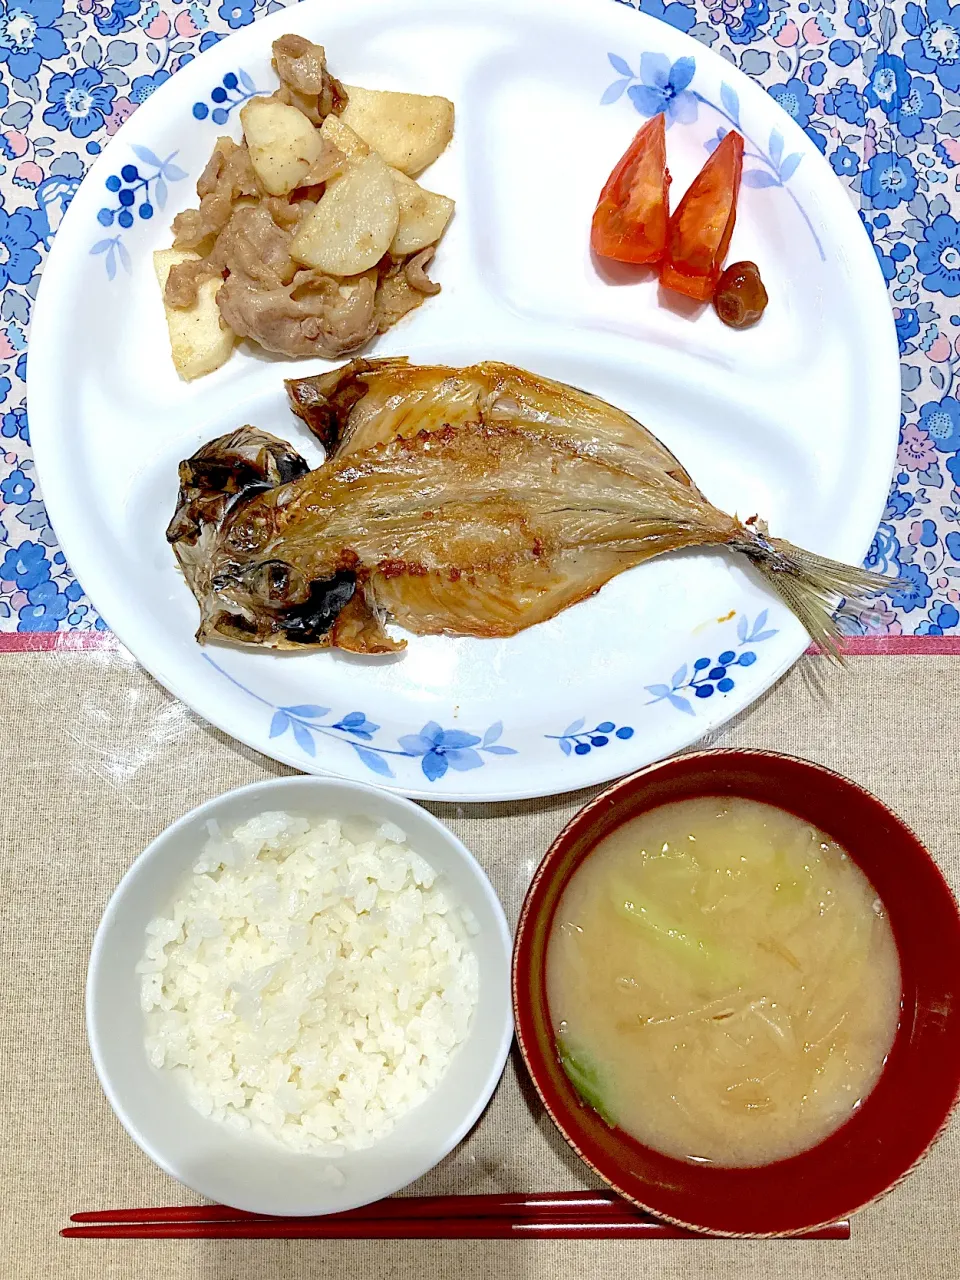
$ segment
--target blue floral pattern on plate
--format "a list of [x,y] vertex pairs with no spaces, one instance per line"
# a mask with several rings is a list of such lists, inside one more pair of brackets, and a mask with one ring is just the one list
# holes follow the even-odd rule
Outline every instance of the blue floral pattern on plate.
[[102,227],[109,228],[116,224],[122,230],[117,235],[97,240],[89,253],[103,256],[108,277],[112,281],[116,275],[118,261],[128,275],[131,271],[130,256],[122,240],[122,231],[133,227],[135,214],[142,220],[150,220],[157,210],[165,210],[167,197],[167,183],[180,181],[187,177],[186,172],[173,162],[178,153],[174,151],[163,161],[145,147],[135,145],[130,148],[137,159],[153,172],[143,173],[137,165],[130,163],[124,164],[118,174],[109,175],[105,182],[109,202],[98,211],[97,219]]
[[209,117],[213,123],[219,126],[225,124],[233,110],[241,106],[250,99],[263,91],[257,89],[251,75],[241,68],[234,72],[229,72],[224,75],[220,84],[212,89],[209,96],[211,105],[203,101],[195,102],[192,109],[193,117],[198,121],[203,121]]
[[625,724],[619,727],[612,721],[601,721],[592,729],[585,729],[586,719],[582,717],[569,724],[562,734],[555,735],[551,734],[543,735],[548,739],[557,741],[559,747],[565,755],[583,756],[590,754],[591,750],[606,747],[613,738],[623,741],[629,740],[634,734],[634,728]]
[[[853,635],[960,633],[960,438],[951,425],[960,422],[955,383],[960,356],[960,7],[944,0],[594,0],[640,11],[694,37],[769,91],[821,151],[857,203],[888,285],[900,342],[903,400],[898,464],[882,526],[867,560],[909,580],[912,588],[883,596],[842,625]],[[225,36],[282,6],[279,0],[85,0],[66,9],[60,0],[0,0],[0,481],[13,477],[0,506],[0,626],[2,631],[81,631],[104,628],[64,561],[38,492],[22,482],[33,478],[25,397],[26,338],[45,253],[88,166],[123,123],[166,79]],[[637,44],[613,66],[622,86],[610,102],[645,81],[639,73],[644,48]],[[661,86],[678,115],[689,110],[683,85],[669,77]],[[774,165],[775,149],[766,138],[762,154]],[[206,100],[211,112],[230,106],[213,100]]]
[[725,696],[735,688],[737,667],[748,668],[757,661],[756,651],[746,646],[759,644],[778,634],[778,629],[768,627],[768,610],[763,610],[751,625],[746,617],[741,614],[737,626],[737,648],[722,650],[715,660],[702,655],[691,664],[683,664],[671,677],[670,683],[656,684],[644,687],[652,696],[647,706],[666,700],[676,710],[691,716],[696,715],[695,704],[691,703],[687,695],[691,693],[695,699],[706,700],[718,693]]
[[418,732],[399,736],[396,749],[374,742],[381,726],[368,720],[362,711],[354,711],[331,721],[329,708],[311,704],[276,706],[245,686],[206,653],[204,659],[232,684],[258,702],[273,710],[268,737],[272,739],[290,732],[302,752],[312,759],[316,757],[318,736],[347,742],[365,766],[380,777],[395,778],[389,757],[419,759],[423,775],[430,782],[437,782],[451,769],[462,772],[481,767],[486,763],[484,756],[513,756],[518,752],[499,741],[503,732],[503,724],[499,721],[489,726],[482,736],[457,729],[444,729],[437,722],[429,721]]
[[[445,729],[435,721],[428,721],[419,731],[397,736],[395,748],[374,741],[381,728],[358,710],[333,719],[330,708],[313,704],[277,706],[247,687],[206,653],[203,659],[239,690],[271,710],[270,740],[291,733],[299,749],[312,760],[316,757],[319,736],[346,742],[368,769],[382,778],[396,777],[389,758],[419,759],[423,775],[432,783],[442,779],[450,768],[460,773],[484,766],[486,756],[516,756],[518,751],[501,743],[503,721],[494,722],[481,736],[461,729]],[[717,658],[701,657],[675,671],[669,683],[644,686],[652,696],[646,706],[667,700],[673,708],[691,716],[697,714],[687,695],[702,700],[734,690],[737,667],[748,669],[758,660],[754,647],[778,634],[778,628],[768,626],[768,610],[762,610],[751,624],[743,614],[738,618],[736,649],[722,650]],[[631,740],[635,732],[633,726],[604,719],[588,730],[586,718],[579,717],[558,734],[544,734],[569,758],[583,757],[614,742]]]

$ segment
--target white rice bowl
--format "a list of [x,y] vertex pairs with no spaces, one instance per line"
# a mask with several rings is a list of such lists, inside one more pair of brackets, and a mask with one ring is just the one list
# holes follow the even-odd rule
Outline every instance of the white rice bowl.
[[286,1143],[295,1149],[334,1157],[372,1145],[436,1087],[467,1034],[478,996],[478,965],[467,934],[477,927],[472,913],[453,902],[430,864],[407,845],[405,832],[393,822],[348,832],[335,817],[311,823],[301,815],[266,811],[225,834],[211,819],[208,838],[169,915],[148,923],[145,954],[138,967],[150,1063],[176,1072],[201,1115]]
[[[476,1123],[502,1074],[512,1037],[510,986],[511,936],[503,910],[485,873],[455,835],[424,808],[374,785],[303,775],[270,779],[226,793],[193,810],[164,830],[136,859],[110,899],[94,939],[87,979],[87,1029],[93,1062],[107,1099],[130,1136],[167,1173],[208,1199],[258,1214],[310,1215],[344,1211],[385,1197],[415,1181],[445,1157]],[[235,844],[227,835],[268,813],[294,814],[315,828],[333,817],[353,845],[379,839],[397,845],[397,829],[407,834],[407,846],[438,873],[432,886],[416,885],[423,898],[442,888],[449,910],[439,915],[475,957],[479,990],[463,1043],[453,1048],[439,1081],[367,1146],[349,1149],[343,1140],[301,1148],[272,1132],[272,1120],[220,1120],[200,1113],[185,1083],[186,1064],[159,1068],[152,1063],[145,1043],[168,1011],[159,1004],[144,1013],[142,960],[156,971],[160,951],[174,950],[160,932],[146,934],[153,921],[174,919],[173,904],[186,896],[195,876],[209,877],[212,870],[193,871],[209,840]],[[263,1009],[279,996],[280,986],[253,991],[247,981],[249,999]],[[373,1126],[367,1101],[351,1119],[355,1134]],[[292,1125],[286,1107],[294,1100],[281,1090],[277,1104],[283,1107],[283,1124]],[[196,921],[190,938],[210,930]],[[445,979],[440,990],[454,990]]]

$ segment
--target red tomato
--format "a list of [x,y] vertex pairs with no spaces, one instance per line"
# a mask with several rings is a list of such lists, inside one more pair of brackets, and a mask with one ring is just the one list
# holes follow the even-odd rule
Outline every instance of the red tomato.
[[685,194],[669,221],[665,259],[662,264],[660,279],[663,286],[698,301],[707,301],[712,297],[721,273],[736,219],[737,202],[742,170],[743,138],[732,130],[725,135]]
[[603,189],[592,221],[591,244],[596,254],[622,262],[638,264],[658,262],[663,257],[666,241],[668,213],[667,191],[671,180],[666,165],[664,116],[661,112],[639,130],[627,151],[615,167]]

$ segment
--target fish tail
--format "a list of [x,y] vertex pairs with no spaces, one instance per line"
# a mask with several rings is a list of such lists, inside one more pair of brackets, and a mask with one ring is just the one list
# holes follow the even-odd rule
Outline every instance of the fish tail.
[[747,556],[799,620],[819,647],[842,661],[839,643],[841,632],[836,616],[839,606],[844,610],[853,604],[863,604],[878,593],[896,586],[899,581],[814,554],[783,540],[769,536],[764,522],[751,519],[729,543],[730,548]]

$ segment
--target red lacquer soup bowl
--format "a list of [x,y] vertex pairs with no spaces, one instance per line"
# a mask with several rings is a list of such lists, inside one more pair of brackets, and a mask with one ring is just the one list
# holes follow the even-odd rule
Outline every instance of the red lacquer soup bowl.
[[[538,869],[523,906],[514,949],[513,988],[517,1036],[528,1070],[548,1112],[573,1149],[613,1188],[654,1214],[701,1231],[726,1235],[770,1235],[806,1231],[846,1216],[890,1190],[924,1156],[947,1122],[960,1088],[960,917],[953,897],[936,865],[913,833],[875,797],[834,772],[785,755],[747,751],[712,751],[683,756],[649,768],[611,786],[581,811],[555,840]],[[877,1085],[854,1115],[834,1134],[801,1155],[756,1168],[724,1168],[664,1156],[609,1125],[578,1096],[560,1065],[546,996],[545,967],[547,945],[557,907],[569,878],[598,842],[627,820],[666,803],[713,795],[742,797],[778,806],[823,829],[849,852],[872,882],[886,909],[900,956],[903,1010],[894,1043]]]

